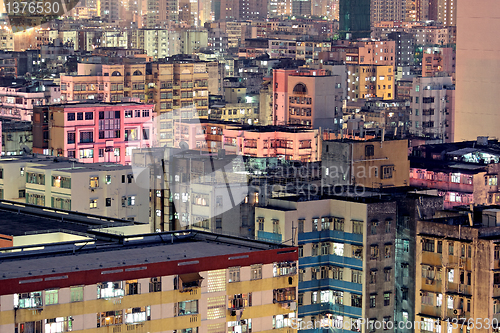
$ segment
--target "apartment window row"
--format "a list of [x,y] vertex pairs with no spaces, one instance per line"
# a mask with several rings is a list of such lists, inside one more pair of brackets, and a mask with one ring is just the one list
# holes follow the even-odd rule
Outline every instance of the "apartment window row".
[[382,249],[383,249],[383,256],[380,255],[379,246],[380,245],[371,245],[370,248],[370,259],[373,260],[378,260],[379,258],[386,259],[390,258],[394,255],[393,254],[392,244],[385,244]]
[[345,245],[344,243],[330,242],[322,242],[320,243],[313,243],[311,244],[312,248],[311,252],[311,256],[325,255],[329,255],[331,254],[339,256],[344,256],[344,249]]
[[67,113],[67,121],[84,120],[93,120],[94,118],[94,112],[80,112],[76,113],[72,112],[71,113]]
[[347,269],[343,267],[326,265],[324,266],[312,267],[311,270],[311,280],[327,279],[344,280],[344,270]]
[[[345,231],[345,222],[344,218],[334,217],[322,217],[321,220],[321,230],[328,230]],[[363,234],[363,222],[361,221],[351,220],[353,229],[352,233],[359,234]],[[298,233],[305,233],[305,219],[298,219]],[[319,226],[319,218],[312,218],[312,231],[320,231]]]
[[[462,258],[472,258],[472,245],[463,244],[458,242],[458,253],[455,252],[455,241],[445,241],[445,245],[449,246],[445,254],[454,256],[458,256]],[[421,242],[422,244],[422,251],[429,252],[434,252],[442,254],[443,252],[443,243],[444,241],[426,238],[422,238]],[[497,258],[499,254],[495,254],[496,258]]]
[[[393,292],[387,291],[383,293],[383,305],[385,306],[389,306],[391,305],[392,293]],[[371,293],[373,294],[369,295],[369,306],[370,308],[374,308],[377,307],[377,299],[378,294],[376,293]]]
[[[376,235],[378,233],[382,232],[387,233],[391,233],[392,229],[392,218],[388,218],[383,222],[382,223],[375,219],[372,220],[370,224],[370,232],[372,235]],[[379,230],[380,226],[383,226],[384,228],[383,230]]]
[[70,177],[56,176],[52,176],[52,187],[61,188],[71,189],[71,179]]
[[142,307],[129,308],[124,310],[119,310],[109,311],[97,313],[97,328],[115,325],[120,325],[124,323],[129,325],[143,322],[151,320],[151,310],[150,306],[146,306]]

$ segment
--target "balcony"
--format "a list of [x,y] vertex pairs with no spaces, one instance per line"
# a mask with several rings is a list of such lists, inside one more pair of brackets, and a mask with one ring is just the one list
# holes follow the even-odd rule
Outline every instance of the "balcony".
[[327,303],[321,303],[317,304],[314,304],[299,306],[299,316],[312,315],[323,313],[344,314],[342,315],[356,317],[361,317],[362,313],[362,308],[355,307],[341,304]]
[[259,230],[257,236],[259,240],[264,241],[276,243],[282,243],[282,235],[278,233],[272,233]]
[[442,307],[439,307],[428,305],[421,304],[421,310],[419,314],[419,315],[432,317],[435,318],[441,318],[442,314]]

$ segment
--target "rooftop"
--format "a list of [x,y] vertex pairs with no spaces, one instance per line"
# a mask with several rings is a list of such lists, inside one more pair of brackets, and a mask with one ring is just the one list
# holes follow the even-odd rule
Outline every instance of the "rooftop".
[[[67,276],[93,270],[84,278],[93,278],[97,275],[95,271],[99,270],[97,279],[113,279],[113,273],[130,272],[136,272],[135,274],[149,274],[149,276],[168,275],[161,271],[168,269],[178,271],[191,269],[204,270],[197,266],[207,266],[206,259],[202,262],[203,258],[210,258],[209,269],[216,269],[223,265],[228,267],[232,265],[240,265],[245,258],[255,260],[258,255],[262,262],[288,257],[296,255],[296,249],[277,244],[193,230],[185,230],[181,232],[169,232],[128,236],[124,236],[118,240],[107,244],[90,242],[70,242],[33,247],[3,249],[0,253],[0,279],[3,283],[0,289],[0,295],[10,291],[5,289],[6,281],[11,279],[30,278],[29,280],[14,281],[14,285],[21,289],[20,285],[33,283],[54,280],[69,280]],[[272,258],[262,256],[261,251],[275,250]],[[47,275],[60,275],[58,277],[41,278]],[[57,281],[62,284],[68,281]]]
[[117,226],[131,226],[135,224],[131,221],[111,218],[68,211],[15,202],[6,200],[0,200],[0,234],[10,236],[20,236],[30,234],[34,234],[58,231],[61,232],[90,236],[92,232],[91,229],[104,227]]

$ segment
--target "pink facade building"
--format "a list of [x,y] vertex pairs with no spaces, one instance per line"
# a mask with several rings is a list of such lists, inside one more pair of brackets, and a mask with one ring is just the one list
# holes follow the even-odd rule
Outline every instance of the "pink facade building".
[[154,105],[129,102],[117,103],[81,103],[56,105],[34,109],[34,145],[33,149],[35,153],[76,158],[85,163],[110,162],[130,165],[133,149],[152,147],[154,131],[153,116]]
[[273,121],[274,125],[304,125],[310,128],[329,128],[336,129],[339,119],[342,103],[342,96],[343,92],[342,88],[341,77],[336,75],[332,75],[325,69],[317,69],[301,68],[297,70],[289,70],[281,69],[273,70]]
[[199,121],[185,120],[174,124],[175,147],[183,146],[190,149],[196,149],[216,152],[220,149],[224,149],[229,154],[238,154],[256,157],[278,157],[290,160],[297,160],[307,162],[314,162],[321,159],[321,138],[318,130],[314,130],[287,126],[259,126],[241,125],[230,122],[206,120],[200,119]]

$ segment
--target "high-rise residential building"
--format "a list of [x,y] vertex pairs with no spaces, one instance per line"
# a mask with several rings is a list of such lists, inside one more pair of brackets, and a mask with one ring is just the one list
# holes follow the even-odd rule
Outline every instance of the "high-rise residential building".
[[322,158],[321,156],[323,171],[322,176],[323,184],[328,185],[358,185],[369,188],[403,187],[409,185],[409,175],[410,163],[407,156],[408,140],[397,140],[383,141],[377,140],[361,141],[325,140],[322,147]]
[[493,69],[500,67],[500,57],[496,51],[499,44],[495,42],[498,38],[497,31],[500,26],[500,9],[494,1],[483,2],[480,7],[473,2],[462,1],[458,7],[457,22],[457,36],[456,89],[456,108],[454,141],[472,140],[479,136],[500,137],[500,130],[496,125],[500,120],[498,110],[500,98],[495,87],[500,84],[500,79]]
[[[178,0],[166,0],[162,1],[154,0],[141,0],[147,8],[145,12],[146,20],[145,18],[144,27],[152,29],[159,28],[171,28],[174,24],[178,22],[179,17],[178,8]],[[139,26],[140,29],[142,26]]]
[[417,77],[413,78],[413,85],[410,94],[412,111],[410,117],[410,133],[417,136],[423,136],[441,140],[441,142],[449,141],[451,133],[450,123],[453,117],[453,103],[455,88],[452,82],[452,78],[448,76],[440,77]]
[[298,70],[277,69],[273,70],[273,103],[274,125],[302,124],[312,128],[328,128],[335,129],[339,127],[341,113],[343,92],[342,87],[341,77],[336,75],[332,75],[324,69],[314,69],[302,68]]
[[445,26],[457,26],[457,1],[449,0],[437,0],[437,5],[438,9],[437,12],[438,16],[437,17],[437,21],[442,23]]
[[311,14],[311,9],[312,3],[311,5],[311,0],[292,0],[292,15],[297,17],[304,16],[309,17]]
[[[442,209],[442,199],[438,197],[427,197],[411,196],[394,198],[373,196],[365,191],[362,196],[346,192],[329,194],[325,188],[321,194],[269,199],[269,207],[256,207],[255,218],[256,236],[260,239],[270,239],[288,244],[299,244],[299,273],[298,315],[305,323],[317,321],[328,323],[334,320],[353,331],[385,332],[382,322],[414,321],[415,283],[413,259],[415,255],[415,226],[418,213],[432,215],[435,209]],[[363,325],[359,322],[359,318],[366,318]]]
[[350,39],[369,38],[371,30],[370,25],[370,12],[371,0],[339,0],[339,30],[342,38]]
[[[135,181],[133,169],[129,166],[115,164],[97,163],[85,164],[65,159],[56,159],[45,156],[43,157],[25,157],[0,159],[0,167],[2,171],[2,177],[0,181],[0,194],[2,199],[70,211],[75,211],[85,214],[99,215],[114,218],[132,220],[145,223],[149,222],[148,188],[142,186]],[[151,226],[147,232],[155,231]]]
[[[498,330],[500,285],[499,260],[500,248],[498,244],[500,237],[498,206],[494,206],[466,211],[458,211],[448,212],[450,218],[438,218],[427,221],[418,221],[416,233],[416,289],[415,306],[416,318],[422,325],[414,330],[418,332],[446,330],[450,332],[459,332],[462,324],[470,323],[476,318],[487,318],[484,322],[487,327],[491,319],[493,331]],[[488,331],[479,324],[475,326],[470,325],[470,332]],[[478,324],[484,321],[479,319]]]
[[406,21],[407,9],[407,0],[371,0],[370,8],[371,14],[371,23],[382,21]]
[[[17,247],[19,253],[14,259],[10,253],[2,253],[1,268],[3,276],[0,291],[2,321],[0,327],[1,332],[50,332],[64,329],[79,332],[144,330],[144,332],[179,331],[190,332],[266,332],[274,329],[296,332],[292,327],[292,320],[297,318],[297,248],[218,235],[199,231],[188,232],[122,236],[110,232],[107,244],[103,247],[91,242],[74,241],[63,244],[45,244],[42,248],[31,246]],[[35,274],[33,267],[38,268]]]
[[152,147],[154,138],[153,117],[154,105],[129,102],[117,103],[105,103],[101,102],[93,103],[83,102],[54,105],[34,108],[34,152],[48,155],[75,158],[82,162],[88,163],[97,162],[113,162],[123,164],[130,164],[132,149]]

